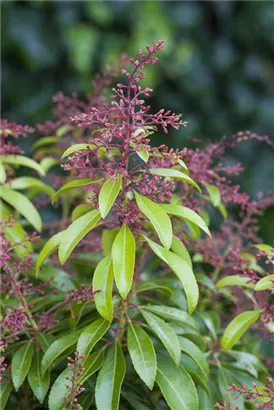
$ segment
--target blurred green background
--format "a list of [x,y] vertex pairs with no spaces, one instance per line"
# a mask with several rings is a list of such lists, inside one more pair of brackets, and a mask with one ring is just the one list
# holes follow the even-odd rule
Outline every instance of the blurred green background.
[[[270,1],[95,1],[2,1],[2,116],[20,123],[34,124],[50,118],[52,95],[61,90],[68,94],[76,91],[81,95],[91,90],[91,80],[94,73],[100,71],[106,63],[117,60],[123,51],[134,56],[140,47],[166,36],[166,49],[160,56],[159,63],[147,69],[146,83],[155,89],[151,104],[155,110],[164,107],[176,112],[183,112],[185,120],[189,121],[188,127],[167,137],[159,135],[159,142],[166,142],[169,146],[180,147],[191,144],[188,137],[200,137],[205,141],[217,139],[224,135],[229,135],[241,130],[250,130],[262,134],[268,134],[273,140],[274,122],[274,2]],[[254,196],[256,192],[274,188],[274,152],[270,147],[255,143],[246,143],[239,146],[230,156],[230,161],[242,161],[247,168],[241,180],[243,187]],[[265,220],[265,229],[269,231],[269,219]]]

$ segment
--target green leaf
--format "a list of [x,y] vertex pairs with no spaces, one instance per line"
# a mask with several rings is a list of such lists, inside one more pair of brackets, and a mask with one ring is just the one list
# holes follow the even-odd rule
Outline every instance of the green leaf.
[[79,338],[77,345],[77,351],[78,351],[80,355],[84,355],[87,356],[91,351],[97,342],[102,338],[109,328],[110,326],[110,322],[102,318],[98,318],[95,322],[92,323],[83,330]]
[[41,365],[42,375],[46,374],[45,373],[54,361],[68,348],[76,344],[80,335],[81,331],[78,330],[78,331],[71,333],[56,340],[52,343],[46,351],[42,359]]
[[194,382],[194,383],[199,385],[209,394],[209,390],[207,386],[207,378],[204,373],[201,369],[199,365],[188,355],[183,353],[181,361],[182,365],[187,372],[189,373],[192,378]]
[[[49,410],[61,410],[65,407],[67,403],[62,399],[65,398],[68,400],[71,398],[71,393],[67,390],[66,385],[68,385],[68,381],[65,377],[71,377],[72,373],[70,369],[66,368],[58,377],[55,381],[50,392],[49,397],[48,406],[49,404]],[[83,363],[84,371],[83,375],[78,378],[77,381],[82,384],[87,380],[102,366],[104,358],[104,353],[102,349],[93,353],[86,358]]]
[[182,258],[175,254],[167,250],[156,243],[145,237],[146,240],[151,248],[155,254],[167,264],[176,275],[181,282],[183,286],[186,295],[188,306],[189,312],[192,313],[195,309],[197,305],[199,297],[199,291],[196,280],[191,268],[189,266]]
[[147,282],[146,280],[146,282],[139,285],[135,288],[136,293],[139,293],[149,291],[154,291],[152,292],[158,291],[163,292],[165,295],[166,293],[167,298],[170,298],[172,294],[172,290],[169,287],[160,285],[154,282]]
[[[11,240],[11,244],[23,242],[21,241],[25,239],[26,232],[25,231],[19,223],[14,218],[15,222],[12,227],[7,227],[3,228],[3,231],[7,237]],[[28,255],[32,250],[32,246],[30,242],[26,241],[24,243],[24,247],[19,245],[14,247],[14,250],[18,255],[19,256],[23,258]],[[9,217],[12,213],[11,209],[5,205],[1,200],[0,203],[0,219],[4,221],[7,221]]]
[[265,244],[258,244],[253,246],[255,247],[261,251],[265,252],[268,256],[268,258],[274,265],[274,248],[269,245]]
[[16,392],[19,389],[26,377],[29,371],[34,351],[33,341],[32,340],[22,346],[17,350],[12,359],[11,368],[12,379]]
[[262,310],[255,310],[253,311],[246,311],[240,314],[233,319],[227,327],[225,331],[221,341],[221,345],[224,350],[230,350],[234,345],[252,324],[256,322],[260,316]]
[[161,341],[169,353],[171,357],[178,366],[181,358],[181,353],[179,341],[177,336],[174,330],[165,322],[159,318],[155,315],[142,309],[141,308],[141,313],[152,330],[158,337]]
[[274,274],[273,274],[265,277],[258,281],[255,287],[256,292],[257,291],[260,291],[274,288]]
[[63,235],[65,231],[62,231],[57,234],[51,237],[45,244],[40,252],[40,253],[36,261],[36,277],[38,274],[41,266],[46,258],[52,254],[58,247],[60,244],[62,236]]
[[225,220],[227,217],[227,211],[225,207],[221,202],[217,207],[218,211],[219,210]]
[[149,152],[145,146],[141,146],[139,150],[135,152],[146,164],[147,162],[148,161],[150,156]]
[[215,288],[219,288],[227,286],[239,286],[249,288],[254,288],[254,284],[251,284],[247,282],[251,279],[244,277],[243,277],[236,275],[230,275],[232,276],[227,276],[221,279],[215,284]]
[[161,207],[163,209],[168,213],[176,216],[191,222],[196,225],[201,229],[207,234],[211,236],[210,232],[206,224],[202,218],[196,213],[190,209],[186,207],[178,205],[164,204],[162,204]]
[[98,201],[99,199],[99,208],[101,215],[103,219],[107,216],[115,201],[121,189],[122,185],[122,177],[120,174],[117,179],[118,180],[107,179],[104,183],[100,191]]
[[135,259],[135,239],[127,225],[123,224],[123,225],[116,237],[115,237],[112,248],[112,255],[114,274],[116,284],[119,292],[123,299],[126,298],[131,288],[134,273]]
[[159,237],[164,247],[168,249],[170,248],[172,240],[172,227],[171,222],[168,216],[164,210],[157,204],[152,201],[148,198],[139,194],[134,191],[138,207],[141,211],[149,220],[153,226]]
[[74,153],[79,151],[86,150],[88,151],[93,149],[97,147],[95,146],[97,145],[91,144],[79,143],[81,144],[76,144],[70,147],[66,150],[64,152],[62,155],[61,159],[63,159],[68,156]]
[[171,410],[197,410],[199,409],[197,392],[194,384],[190,376],[187,372],[182,366],[178,367],[167,357],[161,356],[157,358],[158,364],[158,368],[156,377],[156,381],[159,386],[162,393],[167,403]]
[[73,222],[81,216],[85,214],[90,211],[90,207],[86,204],[80,204],[74,209],[71,215],[71,218],[72,222]]
[[111,254],[112,247],[115,237],[116,237],[119,230],[108,230],[106,229],[102,231],[101,243],[104,255],[107,256]]
[[2,186],[0,189],[0,195],[4,201],[16,209],[20,214],[24,216],[27,221],[40,233],[42,229],[42,221],[40,216],[34,205],[30,202],[28,198],[20,193],[6,187]]
[[39,139],[32,145],[32,150],[36,150],[38,148],[42,146],[54,144],[61,141],[61,139],[56,137],[57,136],[47,136]]
[[31,177],[20,177],[15,179],[14,179],[9,182],[8,187],[18,190],[22,190],[30,188],[36,188],[38,192],[43,192],[47,194],[51,197],[53,195],[55,191],[49,186],[45,184],[41,181],[35,178]]
[[220,191],[216,186],[209,184],[206,187],[207,190],[209,194],[210,199],[213,205],[216,207],[219,205],[220,205],[221,200],[221,196]]
[[113,279],[114,275],[111,257],[107,256],[99,262],[95,270],[93,278],[93,283],[94,299],[97,310],[102,317],[109,321],[111,321],[113,317],[112,291],[113,287]]
[[14,165],[21,165],[32,169],[37,171],[41,176],[45,176],[45,173],[41,166],[35,161],[27,157],[19,155],[7,155],[5,156],[1,156],[1,160],[4,162],[2,163],[6,163]]
[[49,170],[49,169],[56,165],[59,165],[60,163],[60,161],[59,161],[54,158],[50,157],[46,157],[41,160],[40,165],[41,167],[44,171],[46,174]]
[[6,406],[8,399],[12,390],[13,390],[13,386],[12,382],[7,382],[2,384],[1,383],[0,398],[0,410],[4,410]]
[[37,351],[34,355],[30,369],[28,375],[28,381],[33,392],[35,396],[39,401],[41,403],[43,402],[49,388],[50,382],[50,377],[49,372],[45,372],[45,373],[42,377],[41,370],[41,352]]
[[204,355],[200,349],[190,340],[186,338],[180,336],[178,337],[180,344],[181,350],[192,358],[196,363],[203,373],[204,373],[205,377],[208,377],[209,373],[209,366],[205,356]]
[[0,184],[4,184],[6,181],[6,173],[4,165],[3,166],[2,162],[0,162]]
[[60,262],[62,265],[66,262],[69,257],[71,253],[78,244],[92,229],[96,227],[100,219],[100,214],[98,210],[93,210],[75,220],[67,229],[63,235],[62,235],[58,254]]
[[126,370],[126,364],[125,360],[120,344],[116,341],[114,345],[109,349],[106,359],[99,373],[96,384],[95,395],[95,399],[98,410],[119,410],[120,395],[121,389]]
[[172,251],[179,256],[192,268],[192,261],[190,256],[184,244],[180,240],[180,239],[173,235],[172,241],[171,248]]
[[71,181],[62,186],[54,195],[52,201],[54,203],[56,202],[60,195],[64,194],[66,192],[71,189],[80,187],[92,184],[98,183],[102,179],[96,179],[96,180],[88,178],[83,178],[85,179],[80,179]]
[[147,386],[152,390],[153,388],[154,382],[156,375],[157,365],[156,360],[156,356],[153,344],[150,338],[147,334],[141,327],[133,325],[134,324],[130,323],[128,328],[127,337],[127,341],[129,353],[134,367],[137,373]]
[[174,320],[178,322],[185,323],[189,324],[195,328],[196,324],[194,320],[189,314],[182,310],[175,308],[167,306],[155,305],[145,305],[142,309],[147,310],[159,316],[169,320]]
[[159,176],[173,178],[181,180],[193,186],[200,192],[202,191],[195,181],[192,180],[188,175],[183,173],[179,171],[174,169],[160,168],[153,168],[149,170],[152,175],[157,175]]

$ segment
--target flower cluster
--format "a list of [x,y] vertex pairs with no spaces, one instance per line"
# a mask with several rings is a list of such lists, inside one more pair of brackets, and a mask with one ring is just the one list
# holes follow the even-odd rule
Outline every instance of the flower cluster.
[[26,138],[29,133],[31,133],[35,130],[27,125],[23,126],[13,122],[10,122],[6,119],[0,119],[0,133],[1,137],[0,142],[0,155],[19,154],[23,153],[19,146],[14,144],[8,140],[12,137],[17,139],[21,136]]
[[65,386],[70,395],[69,402],[67,397],[62,398],[66,403],[65,410],[82,410],[82,408],[77,402],[77,398],[84,390],[82,383],[78,380],[83,374],[85,370],[82,363],[85,356],[80,354],[76,351],[74,359],[68,356],[69,365],[68,363],[68,368],[71,372],[71,376],[66,376],[65,379],[71,383]]

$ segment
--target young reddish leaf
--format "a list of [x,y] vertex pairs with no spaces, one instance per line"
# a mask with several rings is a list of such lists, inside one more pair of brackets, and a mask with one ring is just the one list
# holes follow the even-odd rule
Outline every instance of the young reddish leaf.
[[230,350],[234,345],[247,330],[249,327],[259,319],[262,310],[255,310],[253,311],[246,311],[242,313],[237,316],[230,322],[225,331],[221,340],[221,345],[224,350]]
[[103,219],[107,216],[115,201],[121,189],[122,185],[122,177],[120,174],[117,179],[118,180],[107,179],[104,183],[100,191],[99,196],[99,208],[101,215]]
[[99,262],[95,270],[93,278],[93,291],[95,292],[94,297],[96,308],[100,315],[107,320],[111,321],[113,317],[112,291],[113,287],[113,280],[114,276],[112,262],[111,257],[107,256]]
[[12,359],[11,368],[12,379],[16,392],[20,388],[28,373],[30,368],[34,351],[33,341],[28,341],[30,342],[26,343],[17,350]]
[[78,244],[92,229],[96,227],[100,219],[100,214],[98,210],[93,210],[75,220],[67,229],[62,236],[59,248],[59,252],[58,254],[60,262],[63,265],[66,261],[70,255],[73,250]]
[[135,261],[135,240],[128,226],[124,224],[115,238],[113,243],[112,250],[112,255],[114,274],[116,284],[119,292],[121,296],[125,299],[131,289],[134,271]]
[[136,371],[140,377],[151,390],[153,389],[154,382],[156,375],[157,365],[156,360],[156,356],[153,344],[150,338],[147,334],[141,327],[134,325],[130,323],[128,328],[127,337],[127,341],[129,353],[134,367]]
[[98,410],[118,410],[119,408],[120,396],[121,388],[124,378],[126,370],[126,364],[125,360],[120,344],[116,341],[114,345],[108,350],[107,356],[103,365],[101,368],[97,379],[95,391],[95,399]]
[[170,219],[164,210],[157,204],[150,200],[150,199],[135,192],[136,200],[138,207],[141,211],[149,220],[153,226],[159,237],[164,247],[168,249],[170,248],[172,240],[172,227]]
[[181,358],[181,351],[179,341],[177,336],[174,330],[165,322],[159,318],[155,315],[142,309],[141,312],[146,321],[152,330],[158,337],[161,341],[165,347],[176,364],[178,366]]

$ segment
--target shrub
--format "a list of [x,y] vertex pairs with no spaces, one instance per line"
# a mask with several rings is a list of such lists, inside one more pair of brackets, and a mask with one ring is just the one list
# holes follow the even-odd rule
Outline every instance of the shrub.
[[[187,125],[180,116],[164,109],[152,114],[145,100],[153,91],[149,88],[142,89],[139,83],[145,76],[143,68],[158,61],[156,55],[163,47],[163,40],[138,52],[138,59],[130,59],[131,69],[121,69],[126,81],[118,83],[109,97],[106,92],[117,72],[109,68],[94,80],[94,92],[81,101],[76,94],[69,98],[60,93],[55,98],[54,120],[35,126],[44,136],[34,144],[34,159],[26,157],[13,138],[24,137],[34,129],[3,120],[1,124],[1,185],[2,349],[5,353],[1,360],[2,408],[66,410],[95,408],[99,410],[126,409],[195,409],[258,408],[270,409],[274,402],[273,381],[266,367],[267,357],[259,351],[260,338],[273,334],[273,247],[262,242],[258,236],[258,220],[266,209],[274,205],[272,192],[253,200],[232,181],[243,171],[240,164],[225,163],[225,153],[242,141],[255,139],[273,145],[267,137],[245,132],[199,148],[168,149],[166,145],[156,146],[156,131],[167,133],[171,126],[177,130]],[[48,197],[58,206],[58,217],[44,222],[43,231],[41,217],[37,209],[49,204]],[[18,167],[26,167],[43,178],[16,175]],[[35,232],[44,233],[40,239]]]

